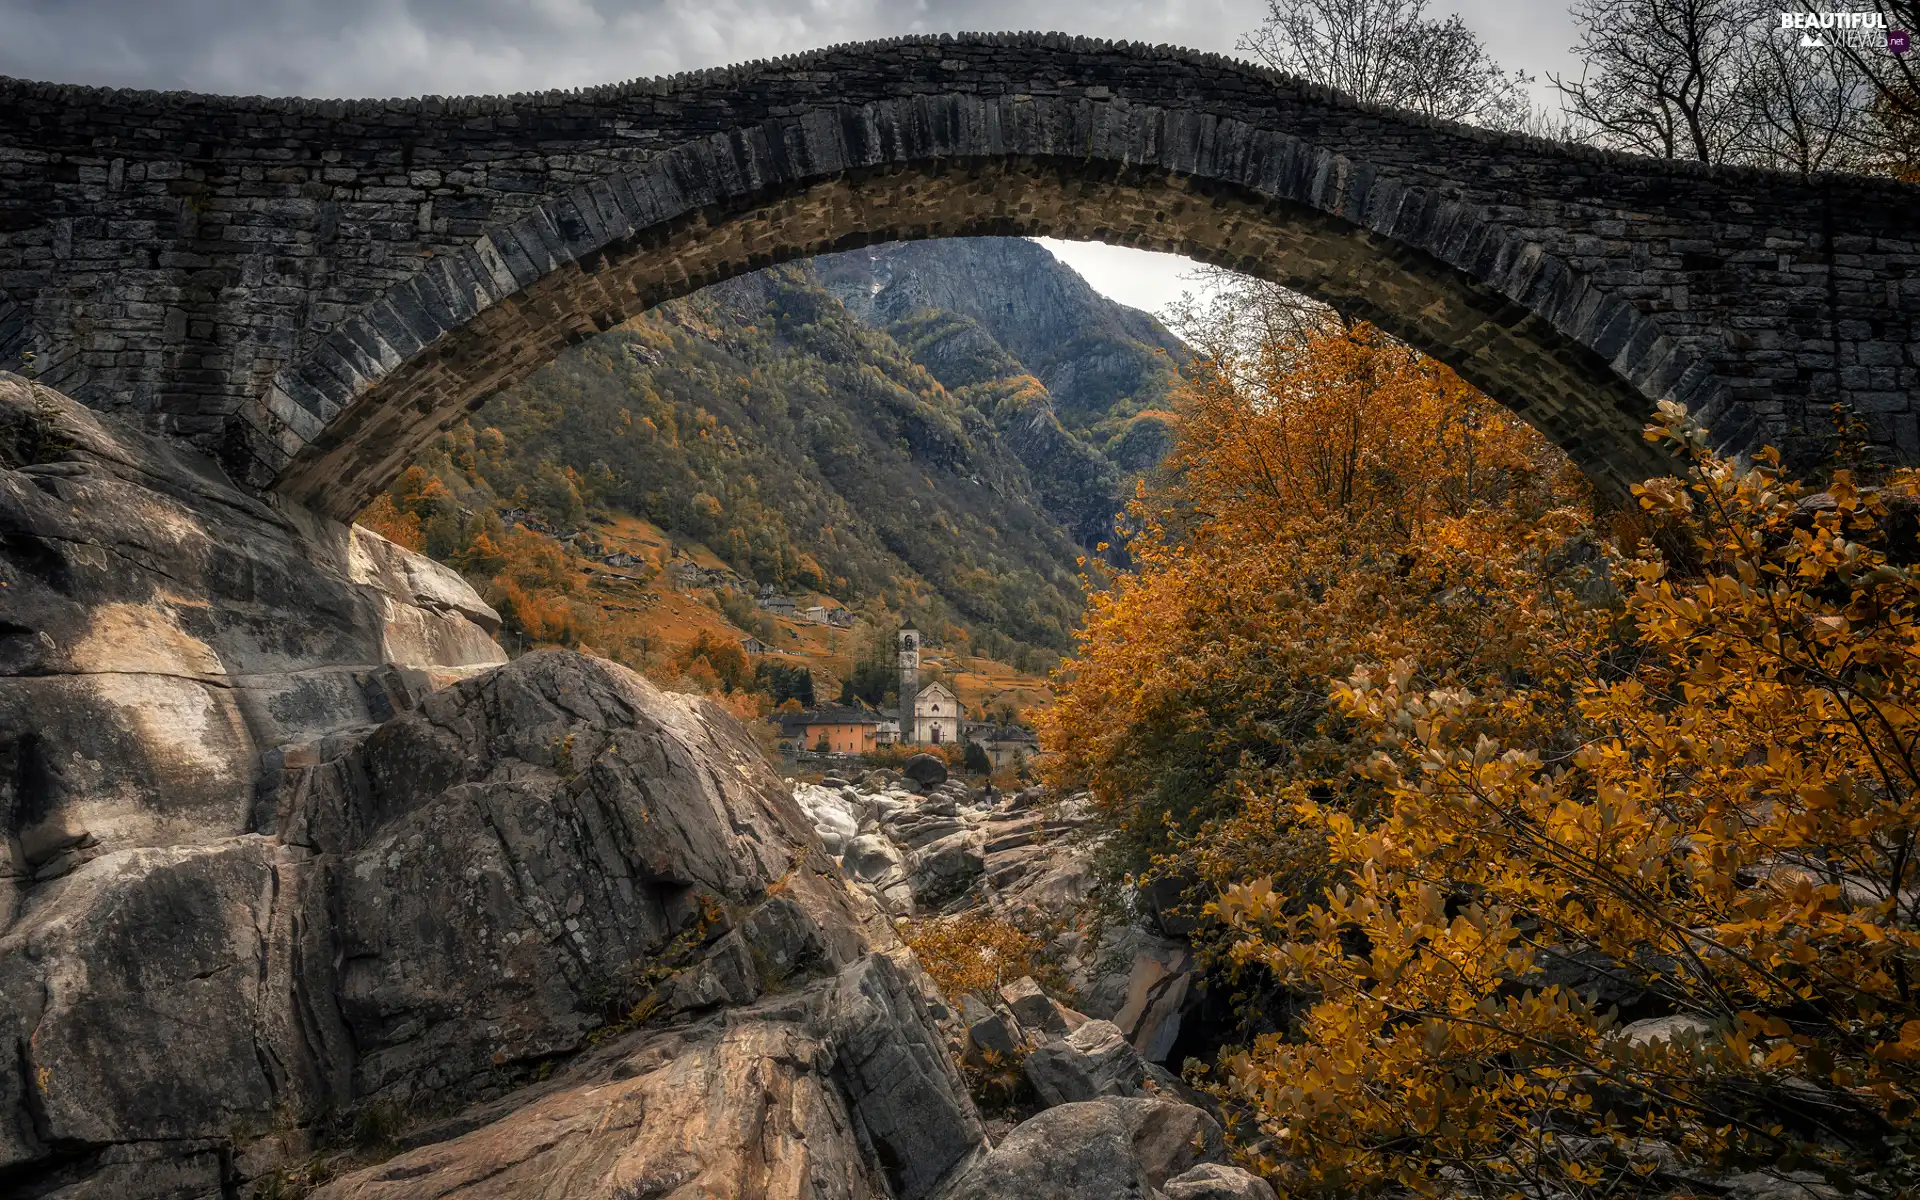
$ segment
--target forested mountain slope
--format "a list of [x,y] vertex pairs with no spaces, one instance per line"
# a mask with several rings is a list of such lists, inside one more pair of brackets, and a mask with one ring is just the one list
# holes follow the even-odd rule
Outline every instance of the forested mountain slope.
[[[965,638],[981,653],[1007,655],[1022,647],[1063,650],[1081,609],[1075,562],[1086,549],[1108,541],[1134,472],[1158,460],[1164,428],[1159,415],[1184,349],[1151,318],[1105,301],[1041,247],[1019,239],[972,239],[872,251],[762,271],[660,307],[576,348],[486,405],[445,439],[427,464],[469,512],[522,508],[556,530],[580,528],[596,513],[627,512],[711,549],[744,577],[785,590],[827,593],[852,606],[870,599]],[[1043,371],[1071,386],[1074,427],[1058,417]],[[885,269],[886,283],[862,290],[860,272]],[[443,525],[438,552],[451,553],[461,534]],[[1052,328],[1058,336],[1035,340],[1032,328]]]
[[973,238],[894,244],[819,258],[814,264],[823,283],[857,316],[890,334],[902,348],[970,406],[986,415],[1031,475],[1044,504],[1083,546],[1115,541],[1112,517],[1131,493],[1131,478],[1157,464],[1169,444],[1165,405],[1188,351],[1158,320],[1102,297],[1040,245],[1018,238]]
[[[1063,425],[1077,433],[1114,429],[1140,411],[1160,407],[1187,353],[1183,344],[1153,317],[1105,298],[1042,246],[1023,238],[961,238],[892,244],[819,258],[815,264],[823,283],[859,317],[879,327],[889,327],[919,312],[947,313],[976,323],[1003,351],[1007,360],[1039,380],[1051,396]],[[950,387],[980,381],[976,378],[950,379],[929,361],[927,366]]]

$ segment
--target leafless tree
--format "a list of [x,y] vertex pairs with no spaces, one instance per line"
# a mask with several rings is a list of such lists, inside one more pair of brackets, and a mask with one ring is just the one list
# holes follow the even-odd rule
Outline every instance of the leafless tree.
[[1843,44],[1835,48],[1867,81],[1872,90],[1866,127],[1863,132],[1864,152],[1872,169],[1920,182],[1920,44],[1920,16],[1920,0],[1880,0],[1859,10],[1879,12],[1887,28],[1908,33],[1911,47],[1906,54],[1895,54],[1874,45]]
[[1160,313],[1161,319],[1200,356],[1233,372],[1242,367],[1251,369],[1262,356],[1290,353],[1311,332],[1337,329],[1343,318],[1329,306],[1271,282],[1212,265],[1202,265],[1186,277],[1197,286]]
[[[1817,39],[1781,25],[1779,0],[1577,0],[1572,11],[1583,35],[1575,50],[1586,62],[1579,80],[1549,77],[1561,95],[1563,110],[1595,142],[1653,156],[1764,166],[1803,172],[1894,170],[1901,159],[1920,166],[1920,93],[1913,90],[1914,69],[1908,58],[1887,52],[1883,35],[1832,31]],[[1878,0],[1892,30],[1920,25],[1920,0]]]
[[[1269,0],[1266,19],[1237,45],[1274,68],[1346,93],[1366,103],[1410,110],[1435,118],[1499,128],[1517,129],[1533,115],[1526,88],[1531,77],[1503,70],[1459,16],[1434,19],[1425,14],[1426,0]],[[1197,288],[1161,316],[1203,356],[1222,363],[1250,363],[1254,355],[1285,353],[1312,330],[1336,327],[1344,319],[1330,307],[1269,282],[1216,267],[1200,267],[1191,277]]]
[[1747,134],[1752,118],[1737,100],[1748,64],[1749,10],[1745,0],[1576,0],[1571,11],[1583,34],[1574,51],[1585,63],[1579,79],[1548,75],[1568,112],[1591,128],[1596,141],[1656,157],[1723,162]]
[[1797,38],[1776,27],[1768,28],[1763,15],[1749,40],[1748,59],[1734,94],[1735,107],[1741,112],[1742,131],[1731,146],[1730,160],[1797,171],[1803,174],[1824,170],[1862,170],[1868,165],[1870,154],[1866,135],[1873,98],[1872,83],[1840,49],[1800,47]]
[[1480,39],[1455,15],[1442,20],[1425,16],[1425,0],[1268,0],[1268,16],[1258,29],[1240,39],[1239,47],[1277,69],[1347,93],[1364,102],[1412,110],[1436,118],[1510,129],[1528,115],[1527,75],[1506,72],[1490,57]]

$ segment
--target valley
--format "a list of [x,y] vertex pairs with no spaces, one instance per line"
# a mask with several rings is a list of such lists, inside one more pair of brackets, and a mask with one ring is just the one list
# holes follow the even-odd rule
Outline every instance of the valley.
[[[981,238],[877,247],[748,275],[663,306],[572,349],[450,430],[360,517],[361,523],[464,572],[502,613],[511,653],[546,645],[587,646],[672,685],[719,694],[745,716],[778,702],[769,672],[807,670],[819,701],[833,701],[860,665],[889,666],[891,631],[911,620],[928,638],[928,676],[952,685],[968,715],[1027,721],[1052,698],[1048,675],[1079,624],[1084,558],[1117,561],[1124,552],[1115,517],[1169,444],[1170,397],[1187,350],[1153,318],[1103,298],[1041,246],[1022,239]],[[800,615],[814,606],[847,611],[836,626]]]

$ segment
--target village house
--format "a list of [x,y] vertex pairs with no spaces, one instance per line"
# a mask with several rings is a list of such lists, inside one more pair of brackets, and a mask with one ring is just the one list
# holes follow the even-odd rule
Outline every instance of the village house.
[[764,655],[772,652],[772,648],[757,637],[750,636],[741,640],[741,645],[744,652],[749,655]]
[[1037,755],[1039,749],[1037,736],[1029,730],[1013,725],[999,725],[983,722],[968,724],[965,733],[967,741],[980,746],[987,756],[994,771],[1022,766]]
[[677,587],[683,590],[710,588],[739,591],[744,590],[743,582],[737,573],[726,567],[704,567],[688,558],[674,561],[671,569]]
[[881,723],[876,714],[868,710],[836,705],[826,705],[810,711],[776,714],[779,730],[777,741],[783,751],[821,751],[838,754],[858,754],[871,752],[877,744],[877,731]]
[[796,615],[796,605],[794,600],[790,597],[782,595],[763,595],[758,601],[760,607],[775,616],[791,618]]
[[850,609],[842,608],[836,608],[829,611],[827,615],[827,624],[839,628],[852,628],[855,622],[854,614]]
[[828,611],[823,605],[813,605],[799,611],[799,617],[811,623],[823,625],[828,624]]
[[898,744],[900,740],[900,725],[897,718],[879,717],[876,732],[876,745],[886,746]]
[[959,704],[954,693],[942,683],[936,682],[919,689],[914,698],[914,742],[921,744],[941,744],[954,742],[957,738],[960,718]]

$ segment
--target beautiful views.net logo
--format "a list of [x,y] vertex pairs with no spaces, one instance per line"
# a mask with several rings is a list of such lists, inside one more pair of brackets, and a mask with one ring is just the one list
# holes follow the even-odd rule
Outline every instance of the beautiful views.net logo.
[[1806,48],[1824,48],[1838,44],[1854,48],[1884,48],[1893,53],[1904,54],[1910,49],[1910,31],[1889,29],[1885,14],[1880,12],[1840,11],[1819,12],[1809,11],[1790,12],[1781,11],[1779,30],[1800,32],[1799,46]]

